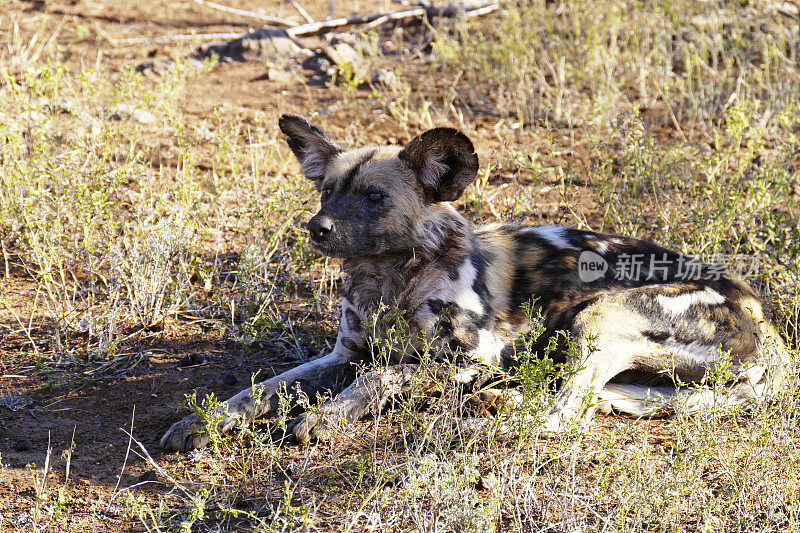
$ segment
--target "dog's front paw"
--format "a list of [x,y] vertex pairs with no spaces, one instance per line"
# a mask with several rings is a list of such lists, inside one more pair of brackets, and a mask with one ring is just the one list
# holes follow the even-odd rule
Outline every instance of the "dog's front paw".
[[307,444],[311,440],[316,440],[325,441],[330,440],[332,434],[331,427],[324,414],[309,411],[302,414],[295,420],[292,430],[295,440],[303,444]]
[[162,448],[166,451],[185,451],[204,447],[209,443],[210,437],[202,428],[203,424],[197,415],[191,414],[180,421],[172,425],[162,438],[160,442]]

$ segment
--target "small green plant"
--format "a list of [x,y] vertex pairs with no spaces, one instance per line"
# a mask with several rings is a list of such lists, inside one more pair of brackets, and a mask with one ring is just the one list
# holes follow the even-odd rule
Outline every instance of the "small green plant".
[[582,359],[573,340],[567,332],[561,331],[548,337],[540,311],[534,300],[522,304],[529,323],[529,331],[520,335],[516,346],[514,373],[507,379],[517,384],[522,397],[522,403],[507,415],[514,428],[518,447],[526,445],[538,434],[538,428],[544,420],[544,413],[553,401],[553,394],[558,383],[568,379],[579,369]]
[[191,394],[187,394],[182,404],[183,408],[187,409],[197,416],[200,422],[197,429],[202,432],[208,435],[210,444],[215,454],[219,455],[220,452],[219,445],[222,438],[219,428],[219,424],[223,418],[224,414],[216,410],[220,403],[213,393],[205,395],[202,399],[198,400],[196,392],[192,392]]
[[495,531],[499,509],[498,501],[485,502],[476,491],[479,474],[476,456],[456,453],[450,453],[440,456],[433,452],[413,457],[405,464],[399,487],[382,489],[378,497],[381,509],[383,527],[398,527],[397,519],[402,515],[406,522],[412,524],[419,530],[428,530],[432,528],[443,528],[454,531],[483,532]]
[[206,508],[211,490],[203,489],[194,494],[188,507],[186,517],[179,523],[178,530],[181,533],[191,533],[194,529],[196,522],[202,522],[206,515]]
[[67,486],[69,479],[73,446],[65,451],[61,458],[65,460],[65,471],[64,484],[54,489],[48,487],[48,478],[53,468],[52,453],[48,436],[48,445],[43,468],[39,471],[35,464],[27,464],[26,468],[32,480],[35,494],[34,504],[30,511],[33,531],[47,531],[50,527],[50,521],[54,520],[69,511],[70,498]]
[[274,531],[280,531],[295,532],[308,531],[314,524],[313,509],[309,508],[305,503],[294,504],[294,491],[292,485],[288,482],[286,482],[282,500],[275,512],[270,529]]

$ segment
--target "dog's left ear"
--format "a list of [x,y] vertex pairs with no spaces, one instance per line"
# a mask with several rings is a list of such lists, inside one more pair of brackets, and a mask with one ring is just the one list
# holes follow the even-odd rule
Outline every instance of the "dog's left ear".
[[325,175],[325,171],[332,158],[342,151],[341,147],[330,139],[320,128],[309,123],[302,117],[296,115],[284,114],[279,118],[279,128],[287,137],[287,143],[297,158],[306,177],[312,181],[318,189]]
[[478,159],[472,143],[466,135],[452,128],[434,128],[414,138],[398,155],[416,174],[424,195],[425,201],[429,203],[456,200],[474,179],[478,169]]

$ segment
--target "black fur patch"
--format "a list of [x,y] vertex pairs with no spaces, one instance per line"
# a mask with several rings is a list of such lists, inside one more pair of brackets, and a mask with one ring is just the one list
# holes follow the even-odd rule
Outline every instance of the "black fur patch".
[[488,313],[493,313],[490,305],[491,297],[486,286],[485,279],[485,274],[487,266],[486,262],[481,254],[477,251],[473,251],[468,258],[476,272],[476,276],[471,288],[478,296],[480,301],[487,310]]
[[473,311],[465,309],[453,302],[444,302],[439,299],[431,299],[426,302],[430,309],[438,318],[439,335],[448,339],[448,345],[453,351],[457,349],[466,350],[475,348],[479,342],[478,331],[486,328],[491,318],[490,313],[479,314]]
[[[535,295],[537,305],[545,316],[548,328],[571,322],[576,313],[572,312],[580,302],[590,301],[601,294],[639,287],[648,288],[647,292],[654,298],[660,294],[676,296],[710,287],[732,301],[743,292],[737,283],[725,276],[718,276],[718,269],[648,242],[622,236],[606,235],[575,229],[565,229],[564,237],[575,249],[557,247],[541,236],[522,227],[512,226],[512,237],[514,241],[514,255],[518,260],[511,283],[509,298],[511,320],[518,324],[526,320],[521,306]],[[578,256],[587,250],[600,254],[610,265],[604,276],[589,282],[583,282],[578,275]],[[641,258],[641,263],[634,275],[626,275],[625,265],[633,256]],[[597,242],[605,243],[605,251],[598,252]],[[534,264],[524,258],[533,256],[537,258]],[[664,310],[655,310],[651,314],[662,315]],[[687,271],[690,267],[692,277],[687,278]]]
[[347,325],[351,331],[360,331],[362,326],[361,318],[351,309],[347,309],[345,312],[345,318],[347,322]]
[[642,332],[642,335],[646,338],[652,341],[660,343],[666,340],[670,337],[670,333],[665,331],[655,331],[647,330]]
[[526,319],[522,306],[532,298],[535,293],[537,306],[546,309],[555,301],[563,299],[565,292],[573,287],[565,283],[571,279],[574,268],[566,264],[567,259],[572,256],[571,251],[554,247],[551,243],[538,235],[528,232],[516,231],[513,236],[515,246],[514,255],[517,259],[522,259],[533,250],[540,252],[539,263],[532,265],[523,260],[517,260],[509,293],[510,315],[515,322],[523,323]]
[[341,339],[342,345],[346,348],[352,351],[356,352],[360,351],[364,348],[353,340],[349,338],[345,337]]

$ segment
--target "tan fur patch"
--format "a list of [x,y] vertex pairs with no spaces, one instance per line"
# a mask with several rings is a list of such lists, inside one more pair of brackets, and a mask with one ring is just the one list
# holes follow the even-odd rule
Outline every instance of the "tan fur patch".
[[492,305],[497,309],[505,309],[509,306],[508,297],[513,279],[515,266],[514,247],[514,242],[510,234],[503,230],[503,226],[498,224],[481,227],[476,233],[482,249],[487,257],[487,268],[485,274],[485,280],[487,288],[492,297]]

